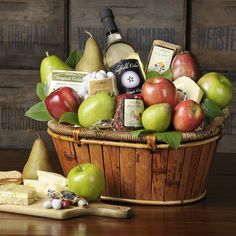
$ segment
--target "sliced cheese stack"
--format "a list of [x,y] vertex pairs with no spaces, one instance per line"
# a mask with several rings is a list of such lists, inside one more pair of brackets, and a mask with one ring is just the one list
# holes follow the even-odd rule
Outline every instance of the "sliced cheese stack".
[[57,192],[59,192],[63,190],[68,190],[67,183],[67,178],[57,173],[44,171],[38,170],[37,172],[38,180],[36,180],[24,179],[24,185],[33,187],[35,188],[37,193],[37,197],[42,198],[48,197],[47,196],[48,190],[54,190]]
[[200,103],[201,100],[203,95],[203,91],[201,89],[191,78],[185,76],[181,76],[183,77],[180,77],[174,81],[173,82],[178,92],[178,93],[180,100],[192,100],[198,103]]
[[27,186],[22,185],[18,185],[14,183],[10,184],[0,185],[0,204],[4,204],[23,205],[28,205],[36,201],[36,192],[34,188]]
[[22,175],[19,171],[15,171],[15,170],[13,171],[0,171],[0,185],[11,183],[20,184],[22,181]]

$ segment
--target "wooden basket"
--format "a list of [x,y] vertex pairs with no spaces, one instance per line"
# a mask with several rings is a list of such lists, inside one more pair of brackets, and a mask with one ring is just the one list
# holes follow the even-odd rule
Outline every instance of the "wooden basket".
[[102,199],[143,204],[164,205],[173,205],[190,203],[202,199],[206,193],[206,184],[209,171],[216,148],[221,135],[222,128],[225,120],[229,114],[228,109],[224,109],[224,116],[215,118],[210,124],[201,131],[196,132],[182,133],[182,143],[180,147],[175,150],[155,139],[154,135],[144,135],[140,137],[134,137],[129,133],[112,131],[92,130],[81,128],[74,128],[70,126],[63,125],[53,121],[48,121],[48,132],[52,139],[65,175],[67,175],[70,169],[80,163],[89,162],[93,163],[100,167],[104,174],[106,183],[106,188]]

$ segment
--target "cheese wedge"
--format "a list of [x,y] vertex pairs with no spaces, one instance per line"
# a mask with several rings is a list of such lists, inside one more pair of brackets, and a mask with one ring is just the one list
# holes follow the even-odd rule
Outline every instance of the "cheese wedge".
[[192,100],[198,103],[200,103],[201,99],[202,99],[203,93],[202,89],[190,78],[185,76],[183,76],[173,81],[173,82],[178,92],[178,93],[180,100]]
[[46,198],[48,193],[48,189],[57,191],[55,192],[60,192],[64,190],[68,190],[69,189],[65,186],[60,185],[56,184],[49,183],[43,182],[41,182],[38,180],[24,179],[23,182],[25,186],[29,186],[34,188],[36,189],[37,197],[42,198]]
[[38,181],[41,182],[48,184],[53,184],[63,186],[67,186],[68,184],[67,178],[66,178],[62,175],[57,173],[44,171],[39,170],[37,171]]
[[0,204],[4,204],[23,205],[28,205],[36,201],[36,192],[35,188],[27,186],[14,184],[6,184],[0,186]]

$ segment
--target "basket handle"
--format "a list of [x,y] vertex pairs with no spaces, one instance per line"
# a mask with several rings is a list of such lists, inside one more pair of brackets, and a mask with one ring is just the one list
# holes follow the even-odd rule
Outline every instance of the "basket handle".
[[154,134],[148,134],[147,136],[146,134],[146,139],[148,147],[149,147],[153,150],[155,150],[157,147],[156,140],[157,142],[156,137]]
[[80,137],[80,130],[82,129],[73,129],[71,133],[73,138],[77,143],[79,146],[81,144]]

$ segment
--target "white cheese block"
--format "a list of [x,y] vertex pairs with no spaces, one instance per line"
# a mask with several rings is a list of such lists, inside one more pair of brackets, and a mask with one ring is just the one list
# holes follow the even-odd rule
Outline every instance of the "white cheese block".
[[28,205],[36,201],[36,192],[35,188],[27,186],[14,184],[8,184],[4,185],[1,185],[0,188],[0,204],[4,204],[23,205]]
[[67,186],[68,184],[67,178],[62,175],[57,173],[44,171],[39,170],[37,171],[38,181],[41,182],[49,184],[53,184],[63,186]]
[[202,99],[203,93],[202,89],[190,78],[185,76],[181,76],[183,77],[180,77],[174,81],[173,82],[175,86],[178,91],[179,98],[182,100],[192,100],[198,103],[200,103],[201,99]]
[[23,181],[25,186],[30,186],[35,188],[36,189],[37,197],[42,198],[48,197],[47,196],[48,190],[55,190],[57,192],[61,192],[63,190],[68,190],[68,188],[64,186],[56,184],[41,182],[38,180],[23,179],[25,180]]

